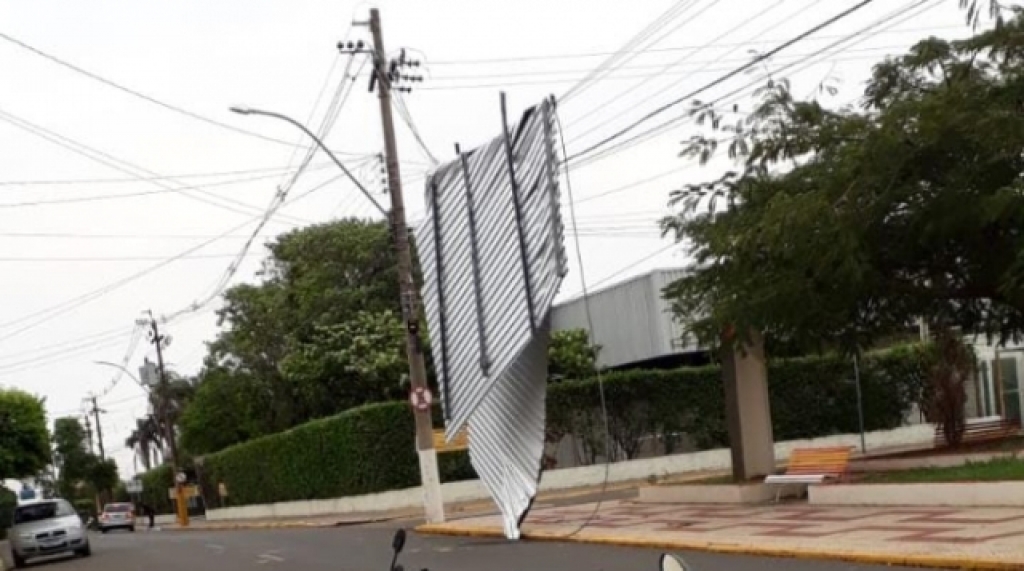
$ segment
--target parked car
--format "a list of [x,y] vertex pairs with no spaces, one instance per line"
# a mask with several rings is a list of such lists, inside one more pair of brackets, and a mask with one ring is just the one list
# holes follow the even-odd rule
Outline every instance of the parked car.
[[105,505],[103,511],[99,516],[98,528],[103,533],[116,529],[125,529],[132,532],[135,532],[135,519],[134,508],[131,503],[112,503]]
[[91,549],[86,530],[79,516],[70,502],[62,499],[30,501],[17,506],[13,513],[12,524],[8,532],[8,538],[11,548],[14,568],[24,567],[29,559],[70,552],[76,555],[87,557],[91,555]]

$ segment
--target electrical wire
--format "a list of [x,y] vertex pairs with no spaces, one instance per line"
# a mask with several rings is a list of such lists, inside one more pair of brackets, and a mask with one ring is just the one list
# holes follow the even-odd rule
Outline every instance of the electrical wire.
[[[72,256],[43,257],[0,257],[0,263],[84,263],[117,262],[159,261],[165,259],[165,256]],[[236,258],[240,254],[236,253],[196,254],[178,257],[178,260],[192,260]],[[250,252],[245,255],[262,255],[257,252]]]
[[[12,44],[100,83],[165,109],[213,126],[266,141],[296,147],[294,143],[238,127],[194,112],[166,102],[106,78],[32,46],[4,32],[0,32],[0,38]],[[348,153],[341,151],[335,151],[336,154],[355,155],[361,155],[364,153]],[[314,145],[307,148],[315,148]]]
[[[172,193],[176,194],[186,190],[198,190],[223,186],[230,186],[280,177],[279,173],[274,173],[245,178],[228,180],[196,185],[131,192],[68,197],[17,202],[0,203],[0,209],[84,203],[144,197],[162,194]],[[320,165],[317,169],[324,169],[335,165]]]
[[[49,307],[0,324],[0,329],[4,329],[30,321],[31,322],[11,332],[0,335],[0,342],[4,341],[39,326],[61,315],[106,295],[156,271],[217,241],[259,220],[261,217],[255,217],[233,226],[222,233],[205,240],[155,264],[141,270],[83,294]],[[295,197],[285,204],[294,203],[324,187],[326,183],[309,190]]]
[[397,110],[400,117],[410,130],[424,156],[430,163],[432,168],[436,168],[440,163],[436,156],[434,155],[426,144],[414,122],[410,111],[401,93],[397,91],[393,91],[396,111]]
[[801,33],[763,54],[759,55],[746,64],[742,65],[695,90],[664,105],[650,112],[624,128],[566,159],[572,161],[596,151],[627,134],[640,125],[676,106],[743,73],[755,66],[819,31],[824,29],[853,14],[876,0],[861,0],[860,2]]
[[[819,54],[818,60],[829,59],[833,55],[826,52],[854,40],[871,30],[887,23],[884,29],[898,25],[936,7],[939,4],[927,4],[938,0],[919,0],[894,11],[852,34],[847,35],[825,47]],[[577,162],[577,168],[596,162],[632,146],[643,142],[664,132],[673,126],[692,117],[689,113],[671,119],[616,144],[596,154]],[[791,63],[758,78],[708,103],[707,106],[720,106],[724,103],[730,103],[746,94],[752,87],[756,89],[765,79],[792,69],[801,64],[804,65],[795,71],[799,71],[817,63],[813,57]],[[872,33],[856,41],[853,45],[867,40],[876,34]],[[914,14],[906,14],[916,9],[920,9]],[[896,18],[906,15],[902,20]],[[728,99],[736,96],[736,99]]]
[[[609,480],[613,452],[609,417],[603,378],[600,367],[596,367],[596,373],[603,424],[605,447],[605,466],[600,495],[591,513],[577,528],[565,537],[573,537],[585,528],[596,516],[603,502]],[[590,342],[596,343],[595,329],[590,304],[588,289],[585,276],[583,259],[577,231],[577,225],[570,174],[570,167],[568,161],[563,161],[572,231],[575,237],[575,252],[579,268],[584,308]],[[560,115],[556,107],[555,116],[557,122],[563,157],[567,151]]]
[[635,52],[629,51],[636,49],[639,53],[653,44],[644,45],[650,37],[679,18],[697,4],[698,0],[684,0],[683,2],[675,3],[658,17],[630,39],[626,44],[601,63],[583,78],[569,89],[558,100],[562,102],[567,102],[593,85],[609,72],[615,69],[636,56]]
[[[166,189],[177,188],[162,181],[159,174],[64,136],[6,112],[0,109],[0,119],[43,139],[105,166],[132,176],[144,175],[141,180]],[[201,190],[197,190],[198,196],[186,191],[178,191],[184,196],[238,214],[251,215],[256,206]],[[178,181],[169,179],[181,186],[188,186]],[[214,199],[220,200],[230,204],[219,203]]]
[[[531,62],[570,59],[582,59],[609,56],[619,52],[584,52],[580,53],[556,54],[474,59],[442,60],[431,60],[430,65],[450,66],[465,65],[489,65],[497,63]],[[688,51],[699,47],[699,44],[693,44],[659,48],[647,48],[642,51],[632,52],[639,55]],[[919,27],[888,31],[887,34],[899,34],[925,32],[943,29],[967,29],[964,24],[956,25]],[[773,44],[786,40],[783,38],[772,38],[749,41],[719,44],[719,47],[731,47],[738,46],[745,47],[755,45]],[[817,40],[837,39],[842,35],[818,35]]]
[[[67,179],[37,179],[0,181],[0,186],[39,186],[62,185],[109,184],[132,183],[136,184],[141,181],[198,178],[213,178],[218,177],[272,172],[279,173],[286,173],[295,170],[289,166],[273,167],[201,173],[191,173],[151,177],[101,178]],[[325,162],[315,166],[325,166],[332,163]]]
[[[758,12],[749,16],[680,59],[670,63],[660,69],[654,74],[623,91],[611,99],[605,101],[575,119],[574,124],[578,125],[582,121],[618,101],[644,84],[658,78],[666,77],[666,73],[674,67],[688,60],[692,56],[697,54],[714,45],[721,40],[737,32],[777,8],[788,0],[777,0]],[[723,63],[725,57],[738,48],[734,48],[721,58],[704,62],[702,66],[691,73],[687,73],[683,78],[659,90],[659,92],[671,93],[673,87],[688,79],[690,75],[699,73],[714,63]],[[610,119],[599,123],[574,137],[578,139],[596,130],[618,117],[614,116]],[[634,103],[634,107],[642,105],[646,100]],[[786,19],[784,19],[768,29],[773,29]],[[814,5],[823,0],[813,0]]]

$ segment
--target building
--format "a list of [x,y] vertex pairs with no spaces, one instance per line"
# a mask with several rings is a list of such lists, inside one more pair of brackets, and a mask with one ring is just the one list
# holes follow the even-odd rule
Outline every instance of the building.
[[[665,287],[685,274],[685,270],[677,268],[655,270],[606,288],[589,293],[589,306],[593,322],[592,343],[600,347],[597,364],[603,368],[657,368],[704,364],[708,362],[706,353],[698,348],[694,340],[689,339],[680,323],[673,317],[670,306],[661,293]],[[580,296],[555,305],[552,310],[551,325],[554,331],[578,329],[589,330],[587,319],[585,300]]]
[[1021,390],[1021,380],[1024,376],[1024,346],[1017,345],[1001,346],[988,343],[983,337],[973,339],[973,345],[978,361],[978,373],[976,381],[968,386],[968,394],[967,411],[969,416],[1000,416],[1008,419],[1020,421],[1024,407],[1024,395]]

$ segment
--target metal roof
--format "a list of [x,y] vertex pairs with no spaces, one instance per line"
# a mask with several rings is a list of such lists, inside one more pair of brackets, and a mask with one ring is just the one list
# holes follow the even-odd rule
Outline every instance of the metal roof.
[[415,236],[424,278],[423,297],[449,440],[467,424],[471,462],[504,515],[506,536],[518,538],[518,527],[537,491],[544,440],[544,402],[546,387],[550,308],[567,269],[559,207],[553,102],[546,101],[527,110],[519,123],[488,143],[438,168],[427,180],[427,212]]

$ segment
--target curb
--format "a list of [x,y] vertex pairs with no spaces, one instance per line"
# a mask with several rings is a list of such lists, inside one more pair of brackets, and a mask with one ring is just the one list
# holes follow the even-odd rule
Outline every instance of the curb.
[[[866,564],[987,571],[1008,571],[1024,569],[1024,561],[1011,561],[963,556],[942,556],[884,553],[848,550],[842,551],[808,548],[788,548],[765,546],[752,546],[683,539],[656,539],[603,535],[571,536],[542,531],[522,532],[523,539],[536,541],[585,543],[614,546],[716,553],[720,554],[820,560],[834,560]],[[416,532],[423,534],[485,538],[505,538],[504,534],[498,527],[458,526],[447,524],[425,524],[415,528]]]
[[259,523],[244,523],[179,527],[164,527],[162,531],[175,532],[229,531],[238,530],[279,529],[302,529],[329,528],[370,523],[379,520],[367,520],[354,522],[344,521],[312,522],[281,522]]

